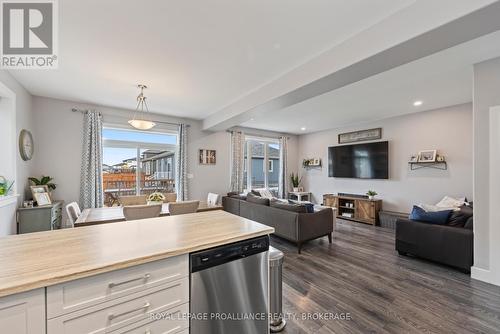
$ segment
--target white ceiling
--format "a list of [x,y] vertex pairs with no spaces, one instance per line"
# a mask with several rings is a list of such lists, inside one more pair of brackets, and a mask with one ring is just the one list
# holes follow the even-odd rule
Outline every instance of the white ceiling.
[[213,0],[209,1],[189,0],[148,1],[126,0],[59,0],[59,69],[43,71],[10,71],[32,94],[92,104],[131,109],[135,108],[136,84],[145,82],[150,88],[146,93],[151,111],[170,115],[201,119],[257,88],[409,5],[416,0],[272,0]]
[[[472,102],[473,64],[489,59],[500,56],[500,32],[496,32],[391,70],[280,110],[257,117],[250,121],[243,123],[242,126],[299,134],[312,132],[381,119],[411,113],[464,103]],[[415,100],[423,100],[423,105],[417,108],[412,105]],[[303,126],[306,130],[302,131]]]

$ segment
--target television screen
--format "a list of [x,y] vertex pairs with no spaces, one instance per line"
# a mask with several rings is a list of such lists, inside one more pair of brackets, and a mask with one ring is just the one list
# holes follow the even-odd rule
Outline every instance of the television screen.
[[377,179],[389,179],[388,164],[388,141],[380,142],[329,147],[328,157],[329,169],[329,177],[348,178]]

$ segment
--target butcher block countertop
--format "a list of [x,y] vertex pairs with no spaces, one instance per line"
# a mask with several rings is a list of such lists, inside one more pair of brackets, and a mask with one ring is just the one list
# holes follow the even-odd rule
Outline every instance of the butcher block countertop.
[[206,212],[125,222],[117,224],[108,224],[11,236],[0,238],[0,297],[60,283],[175,256],[273,233],[274,228],[219,210]]

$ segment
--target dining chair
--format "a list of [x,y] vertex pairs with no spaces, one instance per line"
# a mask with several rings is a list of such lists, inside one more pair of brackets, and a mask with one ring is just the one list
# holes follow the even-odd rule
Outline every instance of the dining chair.
[[177,198],[177,194],[175,193],[163,193],[164,197],[165,195],[164,203],[176,202]]
[[141,195],[135,196],[137,195],[133,195],[131,196],[120,196],[118,200],[121,206],[144,205],[148,204],[147,203],[147,195]]
[[162,209],[162,205],[157,204],[153,205],[141,205],[123,206],[123,214],[126,221],[159,217]]
[[66,212],[68,216],[68,220],[70,224],[65,227],[74,227],[74,225],[76,221],[81,214],[81,210],[77,202],[72,202],[67,205],[66,206]]
[[217,205],[219,200],[220,195],[218,194],[212,193],[208,193],[207,200],[207,204],[210,205]]
[[199,205],[199,201],[197,200],[195,201],[190,201],[174,202],[168,203],[168,210],[170,215],[178,215],[192,213],[196,213],[198,209]]

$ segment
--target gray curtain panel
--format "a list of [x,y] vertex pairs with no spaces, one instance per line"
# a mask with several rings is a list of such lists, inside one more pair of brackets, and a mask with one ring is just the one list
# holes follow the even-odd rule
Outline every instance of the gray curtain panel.
[[288,142],[288,138],[283,135],[280,139],[280,160],[279,181],[279,185],[278,194],[280,198],[287,198],[287,194],[289,189],[288,182],[288,175],[287,160]]
[[177,196],[177,201],[184,201],[188,200],[187,172],[187,130],[188,126],[185,124],[180,124],[178,128],[178,142],[176,156],[175,184],[176,188]]
[[244,177],[244,153],[245,137],[243,133],[244,132],[234,131],[231,134],[231,191],[240,193],[243,192],[244,182],[243,175]]
[[102,117],[100,113],[95,111],[89,111],[84,114],[83,144],[80,189],[80,206],[83,208],[97,208],[103,206],[103,193],[102,170]]

